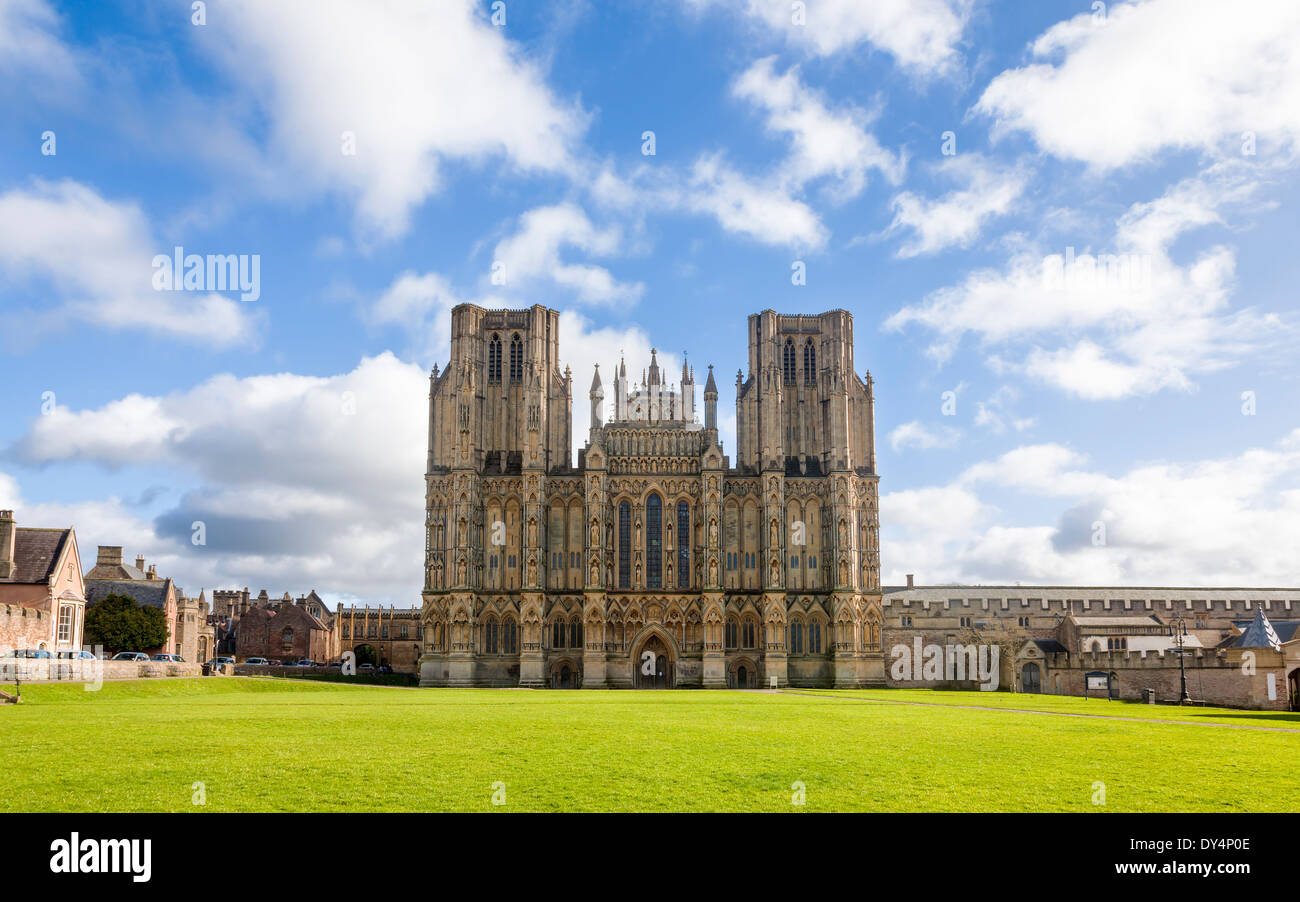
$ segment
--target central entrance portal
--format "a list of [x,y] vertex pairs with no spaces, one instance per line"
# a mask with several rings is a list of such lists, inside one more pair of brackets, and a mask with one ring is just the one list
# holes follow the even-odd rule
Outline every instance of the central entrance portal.
[[635,687],[641,689],[668,689],[673,687],[669,650],[659,635],[652,635],[645,642],[633,660],[635,671]]

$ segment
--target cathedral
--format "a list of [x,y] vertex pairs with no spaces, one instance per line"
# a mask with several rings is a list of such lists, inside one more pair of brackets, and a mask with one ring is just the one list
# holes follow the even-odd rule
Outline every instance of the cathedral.
[[590,386],[591,432],[575,463],[571,458],[573,375],[561,362],[557,311],[537,305],[525,310],[492,310],[464,303],[452,310],[451,361],[430,376],[421,685],[586,688],[693,688],[884,685],[873,381],[855,370],[851,314],[839,309],[815,315],[761,312],[748,319],[748,372],[736,371],[736,459],[723,452],[717,428],[718,389],[711,365],[703,385],[703,420],[696,410],[696,373],[686,364],[675,384],[652,353],[639,379],[629,383],[626,360],[604,381],[597,365]]

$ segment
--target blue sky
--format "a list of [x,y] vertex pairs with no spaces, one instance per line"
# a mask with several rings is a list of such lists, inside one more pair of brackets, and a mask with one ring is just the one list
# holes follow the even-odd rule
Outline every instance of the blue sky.
[[[592,363],[644,365],[654,345],[670,365],[716,366],[727,451],[733,447],[735,372],[746,365],[745,316],[762,309],[853,312],[857,366],[876,378],[885,580],[1102,584],[1295,585],[1300,506],[1296,323],[1300,12],[1289,2],[1223,5],[1187,0],[1120,4],[903,0],[668,0],[614,4],[505,1],[503,22],[490,3],[335,4],[314,2],[102,3],[0,0],[0,485],[0,501],[26,525],[75,525],[87,560],[101,542],[143,555],[189,590],[239,586],[404,605],[418,602],[426,372],[447,363],[447,311],[457,302],[561,309],[561,353],[575,371],[575,439],[584,440]],[[261,295],[246,304],[233,291],[154,291],[152,260],[179,245],[189,253],[257,255]],[[1107,278],[1078,265],[1065,285],[1042,278],[1064,255],[1119,254],[1137,266]]]

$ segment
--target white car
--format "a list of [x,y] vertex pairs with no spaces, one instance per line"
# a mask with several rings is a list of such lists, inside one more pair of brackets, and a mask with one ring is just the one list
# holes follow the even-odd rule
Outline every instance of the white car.
[[259,657],[255,657],[249,658],[244,662],[247,665],[267,665],[270,663],[267,658]]
[[145,662],[150,659],[146,654],[139,652],[119,652],[113,656],[112,660],[119,661]]
[[154,654],[151,660],[155,662],[178,663],[185,663],[182,656],[174,654]]

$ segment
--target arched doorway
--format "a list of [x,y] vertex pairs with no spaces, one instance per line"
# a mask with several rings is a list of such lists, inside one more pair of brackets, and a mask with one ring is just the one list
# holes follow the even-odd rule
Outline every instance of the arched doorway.
[[661,636],[654,632],[643,642],[633,658],[633,666],[635,670],[635,687],[645,689],[673,689],[672,664],[672,651]]
[[358,667],[364,664],[377,665],[379,662],[379,657],[377,649],[373,646],[368,644],[363,644],[354,647],[355,662]]
[[1021,691],[1027,693],[1040,693],[1041,689],[1040,670],[1038,664],[1034,662],[1028,662],[1023,665],[1021,673]]
[[581,685],[581,671],[577,663],[571,659],[563,659],[552,665],[550,672],[550,684],[552,689],[578,689]]
[[740,665],[736,671],[736,688],[743,689],[749,688],[749,679],[750,675],[748,670],[744,665]]

